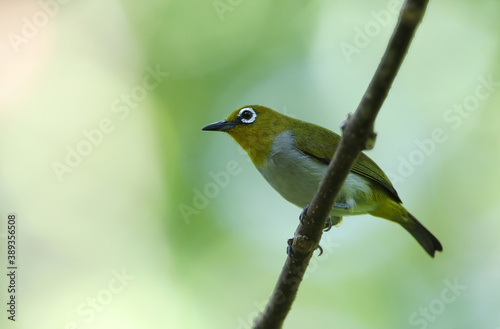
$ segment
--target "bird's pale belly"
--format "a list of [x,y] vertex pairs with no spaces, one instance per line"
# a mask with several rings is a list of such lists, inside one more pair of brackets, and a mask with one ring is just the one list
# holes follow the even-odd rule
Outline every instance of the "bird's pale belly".
[[[302,208],[309,204],[318,188],[319,184],[327,169],[327,165],[317,161],[294,148],[289,148],[284,152],[273,152],[265,164],[257,168],[271,186],[283,197],[288,201],[297,206]],[[334,207],[330,215],[339,217],[346,216],[364,214],[375,209],[377,205],[373,201],[372,191],[369,180],[355,173],[350,173],[347,178],[335,202],[347,205],[347,209],[338,207]]]

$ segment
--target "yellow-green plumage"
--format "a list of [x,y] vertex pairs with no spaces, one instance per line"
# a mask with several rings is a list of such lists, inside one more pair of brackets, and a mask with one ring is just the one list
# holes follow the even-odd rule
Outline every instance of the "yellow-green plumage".
[[[266,107],[251,104],[236,110],[225,120],[205,127],[204,130],[217,130],[227,132],[249,155],[254,164],[268,182],[287,200],[300,207],[304,207],[311,201],[319,183],[340,142],[340,136],[326,128],[289,117]],[[339,222],[341,217],[366,213],[399,223],[410,232],[431,256],[442,247],[438,240],[403,207],[396,191],[388,178],[375,162],[362,153],[355,163],[336,201],[338,205],[332,209],[331,215],[337,217]]]

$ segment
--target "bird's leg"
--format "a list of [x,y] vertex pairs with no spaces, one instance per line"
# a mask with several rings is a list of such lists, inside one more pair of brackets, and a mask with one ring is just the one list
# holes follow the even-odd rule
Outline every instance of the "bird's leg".
[[339,208],[343,210],[348,210],[351,208],[345,203],[336,203],[332,206],[335,208]]

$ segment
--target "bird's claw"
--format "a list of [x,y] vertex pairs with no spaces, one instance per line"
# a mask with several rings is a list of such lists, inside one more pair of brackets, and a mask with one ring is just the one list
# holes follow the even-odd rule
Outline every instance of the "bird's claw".
[[[293,238],[291,238],[287,240],[287,246],[286,251],[287,255],[293,258],[292,251]],[[323,253],[323,249],[319,244],[316,248],[317,250],[318,248],[320,252],[318,256],[321,256]]]
[[328,217],[328,218],[325,224],[324,232],[326,232],[330,231],[333,225],[332,222],[331,217]]
[[288,256],[292,257],[292,250],[293,238],[291,238],[287,240],[287,247],[286,252]]
[[299,219],[300,223],[304,225],[303,219],[304,219],[305,214],[307,211],[309,207],[309,204],[305,206],[299,217]]
[[[328,217],[327,222],[326,220],[324,232],[328,232],[331,229],[333,225],[331,218],[332,217]],[[299,217],[299,219],[300,223],[304,225],[304,217],[309,207],[309,204],[304,207],[304,208]],[[288,246],[286,251],[288,255],[292,257],[292,249],[293,239],[289,239],[287,242]],[[319,244],[316,249],[319,249],[320,253],[319,254],[320,257],[323,253],[323,249]],[[349,207],[345,204],[339,204],[337,205],[342,205],[346,207]]]

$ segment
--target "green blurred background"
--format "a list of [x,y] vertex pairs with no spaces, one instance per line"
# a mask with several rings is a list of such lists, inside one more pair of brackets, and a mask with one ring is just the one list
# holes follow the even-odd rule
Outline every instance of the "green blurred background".
[[[201,1],[24,1],[0,1],[0,210],[1,274],[6,270],[6,214],[18,215],[18,321],[7,321],[7,276],[0,275],[1,328],[248,328],[271,293],[285,259],[286,239],[292,236],[301,210],[287,203],[264,181],[242,150],[226,135],[200,131],[205,124],[223,119],[236,108],[249,104],[262,104],[294,117],[319,124],[338,132],[338,124],[355,109],[377,65],[396,21],[393,1],[249,1],[241,0]],[[404,230],[392,223],[368,216],[351,217],[323,237],[324,256],[314,257],[284,328],[500,328],[500,260],[498,187],[500,174],[500,92],[500,1],[431,1],[427,14],[377,121],[378,141],[370,156],[388,173],[408,209],[442,241],[445,251],[432,260]]]

